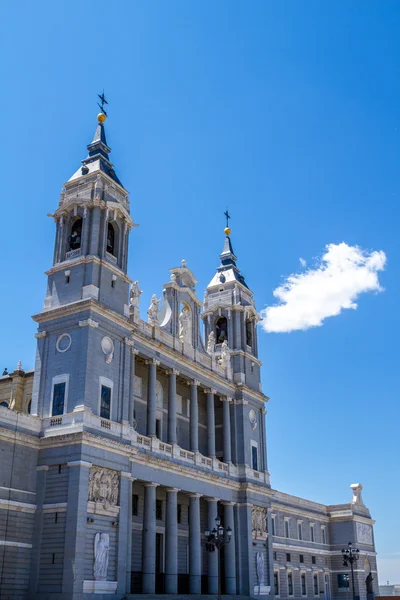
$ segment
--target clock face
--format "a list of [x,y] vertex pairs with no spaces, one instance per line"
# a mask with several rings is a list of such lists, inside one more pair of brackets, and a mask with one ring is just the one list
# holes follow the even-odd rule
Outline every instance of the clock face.
[[256,414],[254,410],[255,409],[250,409],[249,414],[249,420],[252,425],[256,424],[257,419]]

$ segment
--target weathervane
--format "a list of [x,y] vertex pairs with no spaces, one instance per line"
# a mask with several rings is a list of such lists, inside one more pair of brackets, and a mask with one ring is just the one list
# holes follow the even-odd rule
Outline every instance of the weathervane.
[[104,94],[104,89],[102,95],[98,94],[99,100],[100,98],[101,104],[97,103],[102,113],[106,116],[107,116],[107,114],[104,108],[104,104],[108,104]]

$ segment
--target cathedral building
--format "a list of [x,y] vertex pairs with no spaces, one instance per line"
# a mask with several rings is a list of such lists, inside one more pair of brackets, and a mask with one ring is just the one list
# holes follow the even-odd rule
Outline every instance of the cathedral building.
[[[0,600],[117,600],[143,594],[217,595],[219,589],[226,596],[344,600],[352,589],[350,567],[344,567],[341,550],[351,540],[360,552],[354,571],[354,594],[361,600],[379,592],[372,519],[361,495],[362,485],[351,484],[351,501],[327,506],[272,489],[268,470],[265,426],[267,397],[262,391],[257,339],[258,314],[250,284],[241,273],[233,248],[229,226],[221,237],[220,262],[201,300],[196,293],[196,278],[185,261],[171,269],[160,300],[154,295],[144,321],[140,314],[140,284],[128,275],[128,247],[130,230],[135,226],[128,195],[111,162],[105,131],[105,114],[100,112],[95,133],[83,163],[65,184],[54,215],[55,229],[54,253],[48,276],[43,309],[35,315],[37,347],[34,371],[24,371],[22,365],[0,377]],[[213,543],[219,530],[225,544],[219,551]]]

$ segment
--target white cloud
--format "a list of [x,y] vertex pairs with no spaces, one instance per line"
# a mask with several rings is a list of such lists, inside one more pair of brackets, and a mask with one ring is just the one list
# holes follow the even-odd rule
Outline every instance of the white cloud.
[[273,294],[280,301],[277,305],[265,308],[261,313],[263,329],[268,332],[289,332],[297,330],[305,330],[312,327],[320,326],[326,318],[338,315],[344,309],[357,309],[356,300],[360,294],[367,292],[378,292],[382,291],[378,278],[378,272],[384,269],[387,257],[383,251],[366,252],[357,246],[350,246],[343,242],[339,244],[330,244],[326,246],[325,252],[314,268],[310,268],[304,272],[293,274],[287,277],[283,284],[274,290]]
[[303,268],[306,267],[307,263],[305,259],[300,257],[299,259],[300,263]]

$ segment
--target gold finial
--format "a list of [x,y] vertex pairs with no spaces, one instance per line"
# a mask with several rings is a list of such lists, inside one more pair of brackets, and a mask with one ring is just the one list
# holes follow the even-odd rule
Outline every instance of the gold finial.
[[101,111],[97,116],[98,122],[100,123],[104,123],[107,117],[107,114],[104,108],[104,104],[108,104],[104,94],[104,89],[102,94],[98,96],[101,102],[101,104],[97,103]]
[[231,218],[228,211],[228,207],[224,213],[224,214],[226,218],[226,226],[224,230],[225,235],[230,235],[231,231],[231,229],[229,226],[229,219]]

